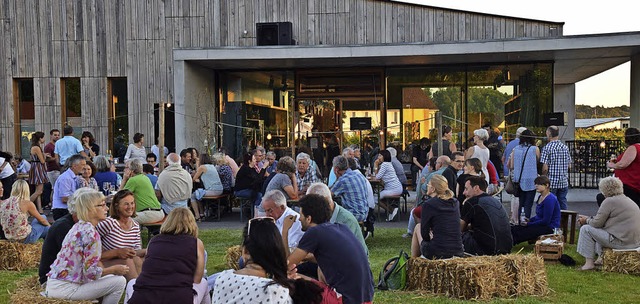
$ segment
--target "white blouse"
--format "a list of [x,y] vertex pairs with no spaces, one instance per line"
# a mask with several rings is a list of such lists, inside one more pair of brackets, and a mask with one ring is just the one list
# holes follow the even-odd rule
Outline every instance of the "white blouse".
[[278,284],[272,284],[265,288],[266,285],[272,282],[272,280],[253,276],[235,274],[233,270],[224,270],[217,278],[215,282],[213,294],[213,299],[212,303],[259,303],[288,304],[293,302],[288,289]]
[[146,164],[146,157],[147,153],[145,147],[138,148],[135,144],[130,144],[127,149],[124,159],[126,161],[130,159],[134,159],[137,158],[141,160],[143,164]]

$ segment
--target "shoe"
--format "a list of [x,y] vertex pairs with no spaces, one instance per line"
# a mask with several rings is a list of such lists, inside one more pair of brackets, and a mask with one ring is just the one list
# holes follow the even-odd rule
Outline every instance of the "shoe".
[[370,231],[367,231],[365,235],[364,240],[366,240],[370,237],[372,238],[374,237],[374,233]]
[[396,217],[399,210],[399,208],[395,207],[397,208],[394,208],[392,212],[389,214],[387,222],[388,221],[393,221],[395,217]]
[[408,233],[406,233],[402,235],[402,238],[410,238],[408,239],[412,238],[412,234]]

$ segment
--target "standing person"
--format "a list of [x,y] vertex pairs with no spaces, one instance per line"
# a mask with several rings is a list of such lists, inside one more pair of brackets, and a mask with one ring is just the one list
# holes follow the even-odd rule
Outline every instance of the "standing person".
[[98,155],[100,154],[100,147],[95,143],[95,139],[92,133],[88,131],[84,131],[81,136],[81,142],[84,149],[85,154],[92,160]]
[[[324,197],[316,194],[309,194],[300,199],[300,220],[304,233],[296,249],[289,255],[289,265],[296,265],[311,253],[317,261],[319,269],[319,277],[324,277],[327,284],[342,295],[342,302],[346,304],[355,303],[369,303],[373,301],[374,290],[373,279],[366,252],[354,235],[347,226],[340,224],[333,224],[329,222],[332,214],[327,201]],[[294,224],[295,218],[290,216],[284,220],[283,229],[283,235]]]
[[175,153],[170,153],[167,157],[168,166],[159,174],[155,189],[157,197],[161,197],[161,206],[165,214],[169,214],[174,208],[183,207],[187,207],[188,201],[191,196],[193,185],[193,181],[190,174],[180,166],[180,157]]
[[52,129],[50,132],[50,142],[45,145],[44,150],[46,161],[47,175],[51,188],[51,199],[53,196],[53,190],[56,181],[60,174],[60,165],[55,156],[55,144],[60,138],[60,131],[57,129]]
[[411,167],[412,185],[415,190],[417,182],[418,177],[417,173],[424,169],[428,162],[428,155],[430,151],[429,147],[430,143],[429,138],[423,137],[420,141],[419,145],[414,146],[412,152],[412,163]]
[[134,159],[126,162],[121,188],[129,190],[134,193],[134,199],[136,203],[136,215],[133,219],[140,224],[154,223],[163,219],[165,215],[162,209],[150,180],[143,173],[142,163],[141,163],[140,159]]
[[[29,199],[30,192],[28,183],[23,180],[18,180],[13,185],[10,198],[0,202],[0,223],[7,240],[20,242],[26,244],[33,244],[40,238],[45,239],[50,226],[45,216],[40,213]],[[34,218],[30,225],[28,219],[30,216]]]
[[[154,144],[151,148],[150,150],[156,157],[156,159],[160,159],[160,152],[158,144],[158,138],[156,137]],[[164,157],[166,157],[169,153],[169,149],[165,146],[163,147]]]
[[[507,145],[503,154],[502,160],[503,164],[504,175],[505,177],[510,175],[512,176],[511,170],[509,169],[508,160],[514,148],[520,144],[520,137],[523,131],[528,128],[523,127],[519,127],[516,131],[516,138],[510,141]],[[502,195],[508,195],[510,198],[510,219],[511,223],[517,224],[519,220],[519,214],[520,210],[518,209],[519,205],[519,200],[516,196],[509,194],[506,194],[506,190]]]
[[482,127],[488,132],[489,136],[485,143],[486,147],[489,149],[490,155],[490,162],[494,164],[497,172],[498,176],[502,176],[502,165],[503,147],[499,139],[499,130],[493,129],[489,122]]
[[536,191],[540,194],[536,206],[536,215],[529,219],[519,225],[513,225],[511,228],[512,236],[514,245],[524,241],[533,240],[537,239],[540,235],[551,234],[555,228],[560,228],[560,219],[561,215],[559,203],[554,194],[550,192],[550,180],[545,176],[539,176],[535,178],[535,183]]
[[46,297],[69,300],[91,300],[102,298],[102,304],[118,304],[125,287],[126,280],[123,276],[130,270],[126,265],[116,265],[103,268],[100,264],[102,247],[99,234],[96,228],[98,223],[106,218],[107,210],[104,195],[97,191],[83,188],[75,199],[77,214],[79,220],[71,229],[64,239],[61,250],[51,267],[45,293]]
[[448,188],[447,181],[442,175],[434,175],[427,185],[427,194],[430,198],[422,205],[420,224],[416,225],[411,245],[412,257],[416,257],[423,256],[429,259],[439,259],[450,258],[456,256],[463,256],[463,249],[460,225],[460,214],[459,203],[455,198],[453,192]]
[[[447,156],[452,159],[452,153],[457,151],[457,148],[454,142],[452,141],[453,131],[451,127],[447,125],[442,125],[442,145],[443,155]],[[428,159],[431,159],[433,157],[438,157],[438,151],[439,143],[436,141],[432,146],[428,154]]]
[[144,146],[144,134],[140,133],[135,133],[133,137],[133,143],[129,145],[126,151],[124,158],[125,162],[131,159],[140,159],[143,165],[146,163],[146,154],[147,156],[146,150]]
[[43,192],[44,184],[49,181],[46,175],[45,155],[41,145],[44,143],[44,133],[39,131],[33,134],[31,140],[31,167],[29,173],[28,181],[30,185],[35,185],[36,189],[35,193],[31,196],[30,200],[35,202],[39,213],[43,213],[41,200],[41,196]]
[[145,259],[142,265],[142,270],[137,279],[131,280],[127,285],[127,295],[124,303],[134,304],[141,303],[210,303],[207,281],[204,276],[206,260],[206,255],[203,242],[198,238],[198,227],[190,210],[186,208],[175,208],[169,214],[160,229],[160,234],[156,236],[149,242]]
[[607,163],[607,167],[615,170],[615,176],[619,178],[623,184],[624,194],[640,206],[640,177],[640,156],[640,131],[636,128],[628,128],[625,132],[625,143],[627,147],[624,153],[611,160]]
[[86,158],[88,155],[84,152],[84,148],[79,140],[73,136],[73,127],[68,125],[63,128],[64,137],[55,142],[55,147],[54,152],[58,163],[62,166],[66,165],[66,160],[74,155],[79,154]]
[[546,131],[546,135],[550,142],[543,147],[540,162],[543,163],[542,175],[547,175],[551,183],[551,192],[557,197],[560,204],[560,208],[563,210],[567,210],[567,201],[566,197],[568,192],[568,169],[571,159],[568,148],[566,145],[559,140],[559,128],[556,126],[549,126]]
[[535,134],[530,130],[524,130],[520,137],[520,145],[514,148],[509,159],[509,166],[513,172],[513,181],[519,184],[521,190],[519,197],[519,206],[518,210],[525,209],[525,218],[530,218],[532,208],[536,189],[534,181],[537,176],[537,163],[540,158],[540,151],[536,145],[535,147]]
[[220,176],[211,158],[208,154],[202,154],[200,160],[201,163],[193,177],[193,182],[202,184],[205,188],[199,188],[194,191],[191,196],[191,206],[194,211],[196,221],[199,221],[205,217],[204,207],[201,200],[206,196],[217,196],[222,194],[224,190]]
[[470,147],[465,154],[465,159],[477,158],[481,161],[482,165],[482,171],[486,180],[489,185],[490,182],[489,175],[487,167],[490,157],[490,153],[489,149],[485,146],[484,142],[488,140],[489,136],[487,130],[483,129],[476,129],[474,133],[473,139],[475,146]]
[[486,181],[481,176],[473,176],[466,179],[464,193],[467,198],[461,209],[461,217],[460,224],[462,232],[462,240],[465,253],[476,255],[489,255],[510,254],[513,242],[512,238],[510,222],[502,203],[496,198],[486,193],[487,185]]
[[61,174],[55,184],[52,205],[52,212],[54,220],[58,219],[69,213],[67,206],[68,201],[77,189],[77,184],[78,174],[82,173],[86,164],[85,156],[80,155],[74,155],[66,160],[69,168]]

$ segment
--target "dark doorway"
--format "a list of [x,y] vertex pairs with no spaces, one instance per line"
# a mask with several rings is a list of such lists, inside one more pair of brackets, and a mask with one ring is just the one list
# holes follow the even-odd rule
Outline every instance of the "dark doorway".
[[[165,126],[164,124],[165,131],[165,135],[164,142],[165,146],[169,149],[169,152],[176,152],[175,141],[175,116],[174,107],[172,106],[165,109]],[[154,134],[159,137],[159,110],[160,104],[156,103],[154,105]],[[154,138],[154,145],[158,138]]]

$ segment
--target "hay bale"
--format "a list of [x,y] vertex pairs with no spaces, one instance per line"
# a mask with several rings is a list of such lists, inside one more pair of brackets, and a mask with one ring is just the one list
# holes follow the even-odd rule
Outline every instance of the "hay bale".
[[631,251],[615,251],[610,248],[603,248],[603,252],[602,261],[603,263],[602,270],[606,272],[612,272],[637,275],[640,275],[640,252],[635,250]]
[[27,304],[60,304],[65,303],[88,304],[93,303],[90,301],[72,301],[56,299],[46,298],[39,294],[42,290],[38,280],[38,276],[30,276],[32,277],[27,277],[16,282],[17,287],[13,293],[11,293],[11,303],[22,304],[22,303]]
[[238,262],[242,254],[242,250],[240,245],[236,245],[236,246],[229,247],[226,252],[225,258],[226,264],[229,269],[233,269],[236,270],[240,269]]
[[0,270],[21,271],[26,269],[37,268],[39,265],[42,249],[42,243],[28,244],[24,244],[16,242],[4,241],[0,241]]
[[408,289],[426,291],[433,294],[437,294],[462,299],[486,300],[496,297],[511,297],[523,295],[546,295],[548,291],[545,268],[543,260],[535,255],[505,255],[501,256],[483,256],[464,258],[457,258],[442,260],[429,260],[421,258],[413,258],[409,260],[408,269]]

